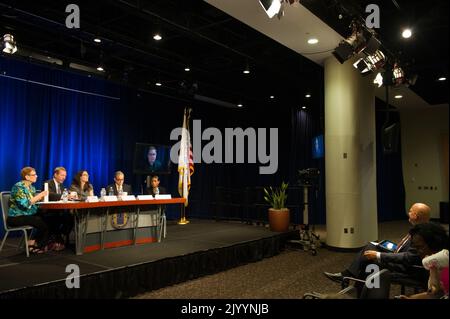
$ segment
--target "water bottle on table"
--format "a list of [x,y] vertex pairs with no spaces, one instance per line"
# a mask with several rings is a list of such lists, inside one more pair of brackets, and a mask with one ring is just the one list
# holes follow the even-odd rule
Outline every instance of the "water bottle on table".
[[68,195],[68,190],[65,188],[61,196],[61,200],[64,202],[67,202],[68,201],[69,193]]
[[106,193],[106,189],[104,188],[102,188],[100,194],[101,200],[104,201],[105,199]]
[[112,187],[110,187],[108,191],[108,195],[110,196],[114,196],[114,191]]

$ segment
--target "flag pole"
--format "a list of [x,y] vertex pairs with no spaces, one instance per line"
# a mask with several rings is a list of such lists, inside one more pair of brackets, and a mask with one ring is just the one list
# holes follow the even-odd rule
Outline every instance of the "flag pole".
[[179,222],[177,223],[180,225],[185,225],[189,223],[189,220],[186,219],[185,212],[186,208],[184,204],[182,206],[181,213],[181,217]]
[[[178,223],[180,225],[185,225],[190,222],[186,219],[186,208],[188,204],[188,194],[190,187],[190,177],[193,172],[193,158],[189,124],[191,112],[191,109],[187,107],[184,111],[183,124],[183,129],[185,129],[183,132],[181,142],[179,160],[179,192],[186,200],[182,206],[180,219]],[[183,164],[180,168],[180,159],[183,160]]]

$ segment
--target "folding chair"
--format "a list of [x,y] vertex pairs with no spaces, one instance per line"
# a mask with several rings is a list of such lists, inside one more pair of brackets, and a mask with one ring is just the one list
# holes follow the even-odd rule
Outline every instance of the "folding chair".
[[12,227],[8,226],[7,221],[9,208],[10,192],[7,192],[1,192],[0,195],[1,208],[2,212],[4,228],[6,232],[3,238],[2,242],[0,246],[0,252],[1,252],[8,236],[10,232],[17,231],[23,231],[24,235],[21,240],[18,246],[19,250],[22,245],[22,240],[25,240],[25,244],[26,254],[29,258],[28,235],[27,230],[33,231],[33,226],[28,226]]

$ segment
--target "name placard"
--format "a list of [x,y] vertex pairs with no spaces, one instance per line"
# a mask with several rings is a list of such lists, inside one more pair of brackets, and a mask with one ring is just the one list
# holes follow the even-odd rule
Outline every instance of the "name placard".
[[173,198],[171,196],[171,194],[157,194],[159,195],[155,195],[155,199],[169,199]]
[[104,196],[104,201],[107,202],[111,202],[118,201],[118,200],[117,196],[110,195],[112,196]]
[[122,196],[122,200],[124,201],[127,201],[136,200],[136,197],[132,195],[128,195],[126,196]]
[[86,200],[86,202],[92,203],[97,202],[99,202],[99,200],[97,196],[88,196]]
[[138,196],[138,200],[152,200],[154,199],[153,195],[138,195],[137,198]]

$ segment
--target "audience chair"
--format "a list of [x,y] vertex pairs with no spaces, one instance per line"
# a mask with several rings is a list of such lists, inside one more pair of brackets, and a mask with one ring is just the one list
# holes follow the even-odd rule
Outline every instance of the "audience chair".
[[[353,295],[358,295],[357,289],[357,285],[363,285],[361,292],[357,298],[360,299],[389,299],[390,294],[391,276],[390,271],[386,269],[382,269],[381,271],[373,273],[366,278],[366,280],[362,280],[350,277],[344,277],[344,282],[350,283],[347,287],[335,294],[323,294],[315,292],[310,293],[306,293],[303,295],[303,299],[344,299],[353,293]],[[379,279],[379,287],[375,288],[368,288],[373,284]]]
[[[2,212],[3,219],[3,223],[5,231],[6,232],[3,238],[2,242],[0,246],[0,252],[1,252],[8,236],[10,232],[17,231],[22,231],[24,235],[25,236],[21,239],[24,239],[25,243],[25,248],[27,257],[29,257],[28,236],[27,230],[33,231],[33,227],[31,226],[12,227],[8,226],[7,221],[9,206],[10,192],[1,192],[0,195],[1,208]],[[20,242],[18,248],[22,247],[21,246],[21,243]]]
[[406,287],[414,289],[413,290],[415,295],[416,294],[420,292],[426,291],[428,287],[426,286],[428,285],[427,281],[421,281],[417,279],[412,278],[406,274],[400,273],[395,273],[397,272],[393,273],[392,274],[391,278],[392,277],[391,281],[393,285],[394,284],[400,285],[401,289],[401,294],[404,295],[406,294]]

